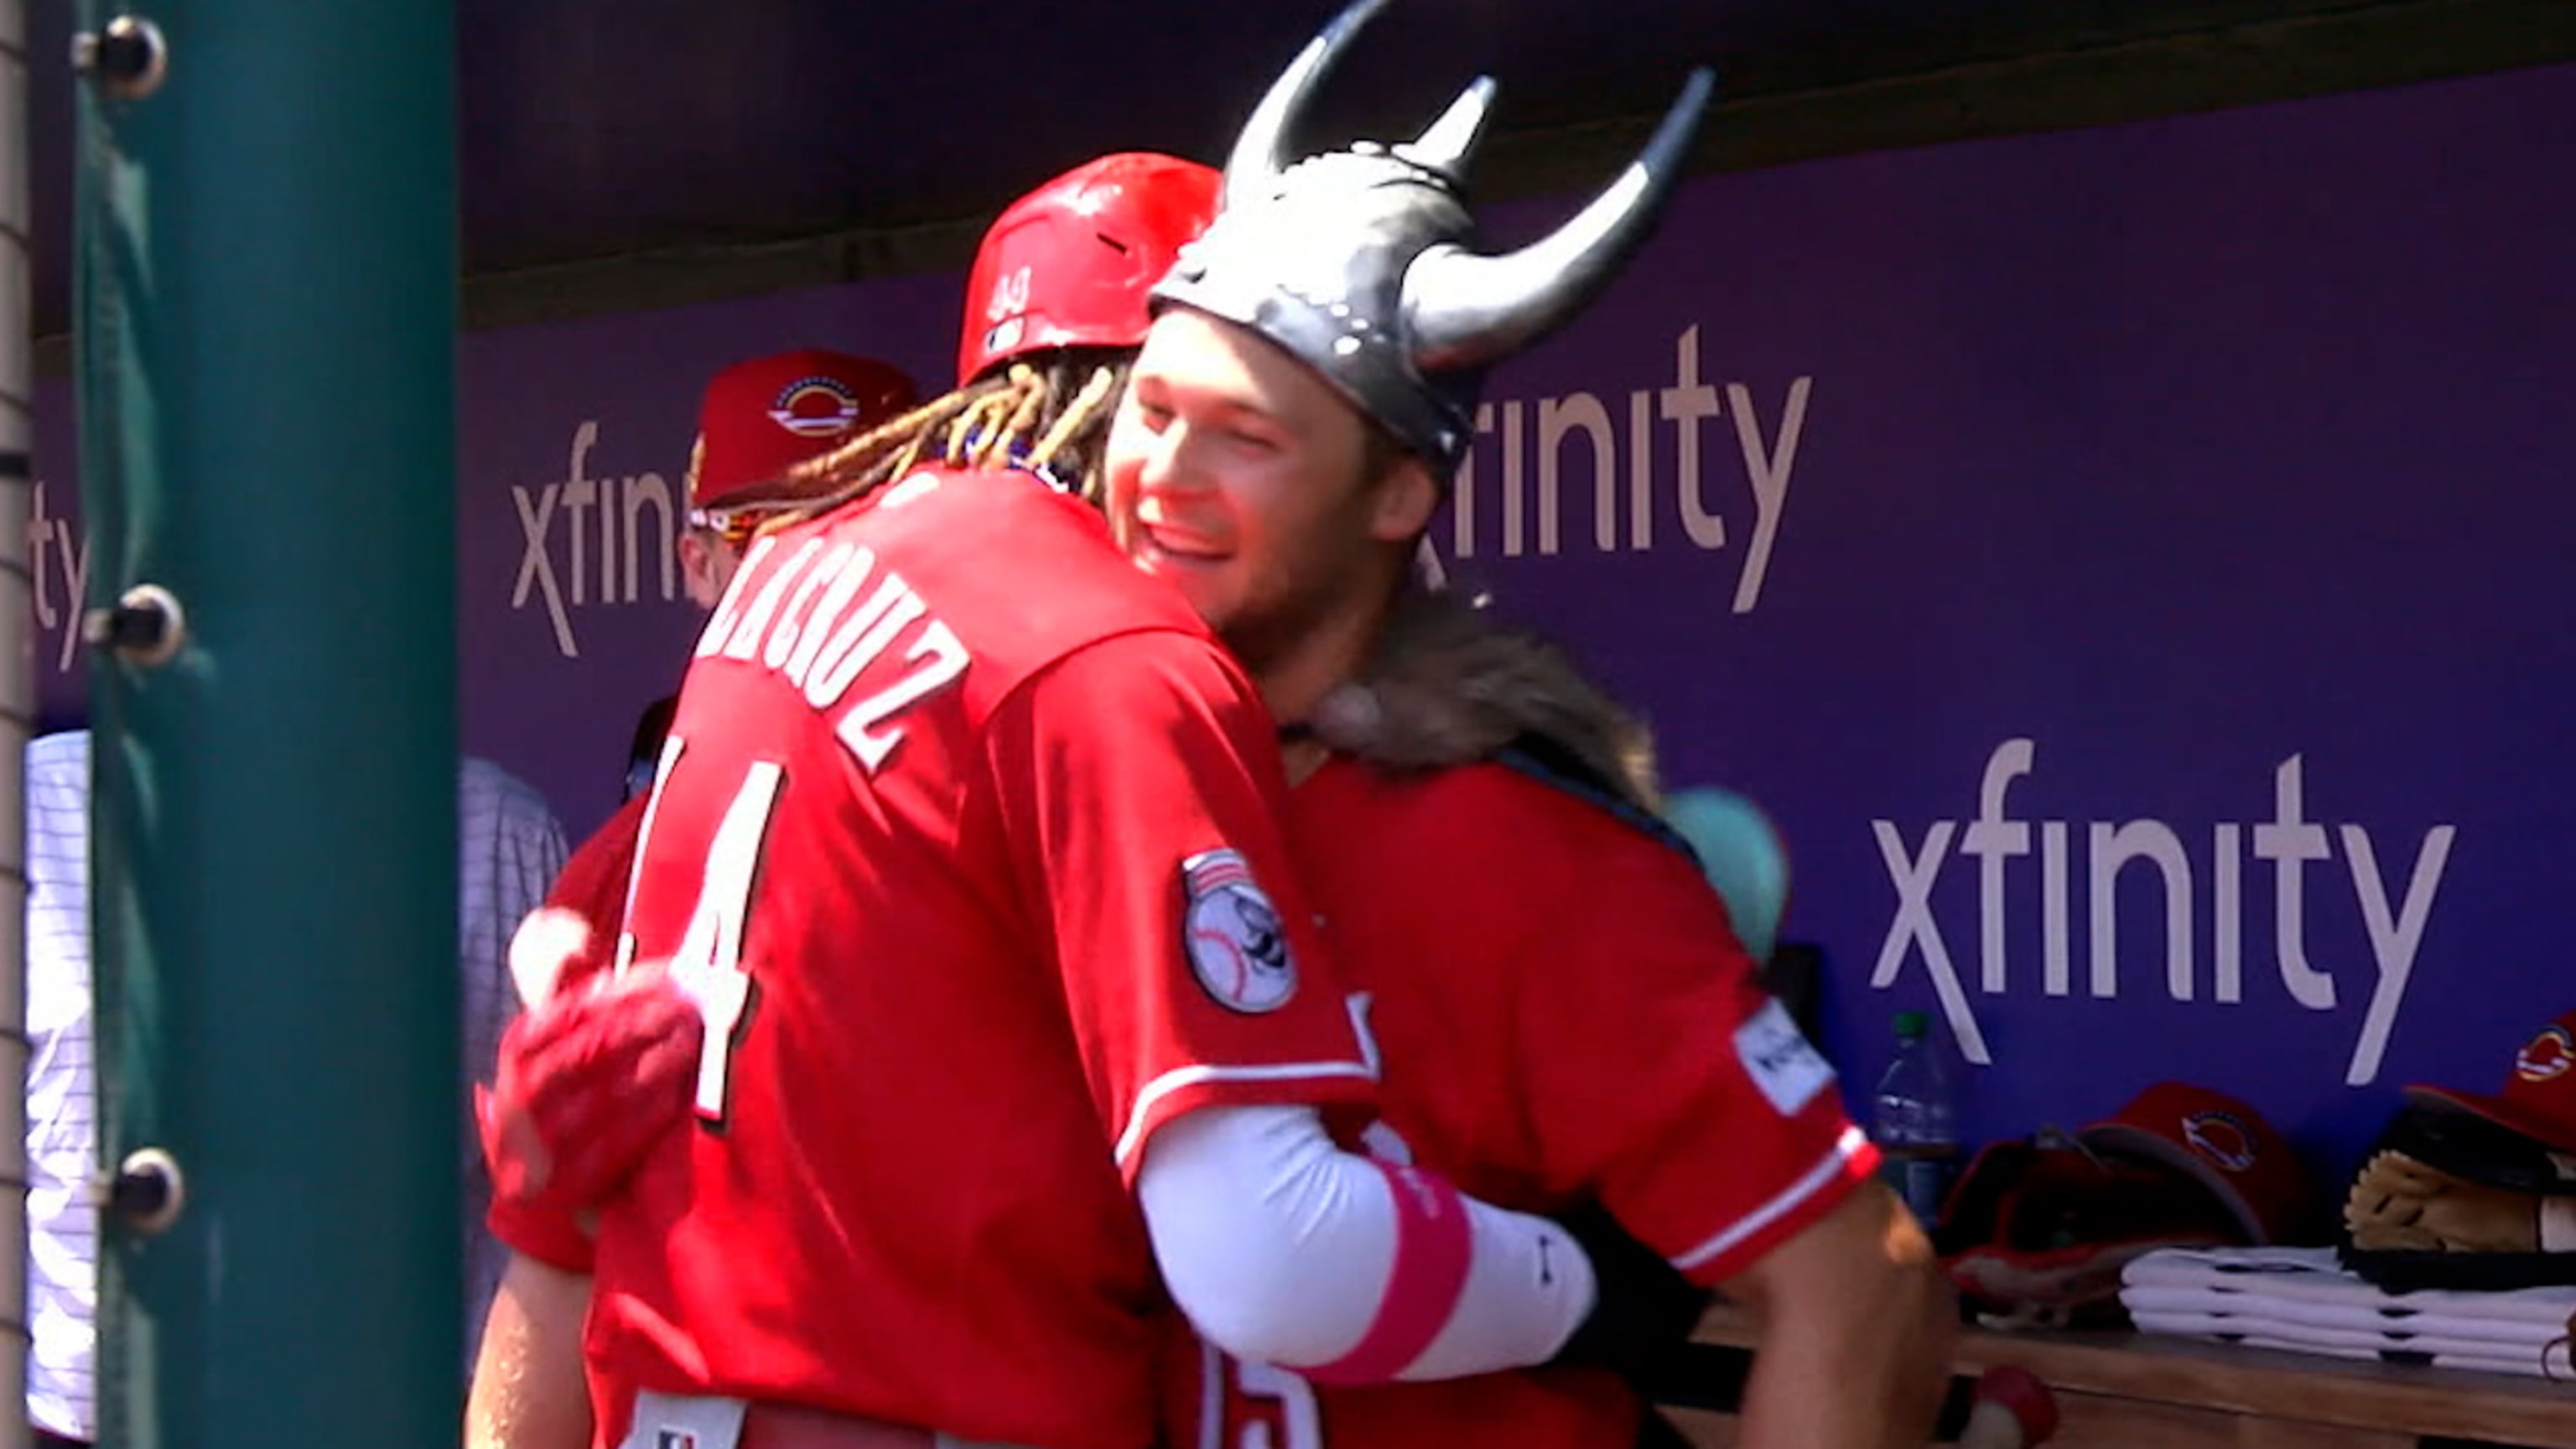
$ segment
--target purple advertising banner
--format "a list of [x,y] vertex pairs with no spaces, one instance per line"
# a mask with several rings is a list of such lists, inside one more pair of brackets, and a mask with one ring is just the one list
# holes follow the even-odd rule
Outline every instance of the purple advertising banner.
[[1725,178],[1687,188],[1644,261],[1576,329],[1498,379],[1448,554],[1510,609],[1550,624],[1656,717],[1673,783],[1726,782],[1774,809],[1796,856],[1790,931],[1829,952],[1828,1045],[1859,1076],[1884,1059],[1893,1008],[1931,1008],[1972,1062],[1971,1119],[1986,1134],[2094,1120],[2168,1075],[2232,1091],[2335,1156],[2359,1146],[2414,1080],[2496,1090],[2523,1041],[2576,1002],[2576,977],[2555,929],[2576,857],[2565,721],[2576,708],[2576,496],[2568,492],[2567,339],[2576,333],[2576,187],[2576,76],[2564,69],[2071,134],[1890,154]]
[[[1857,1105],[1886,1054],[1893,1010],[1927,1008],[1965,1059],[1972,1139],[2105,1117],[2146,1084],[2175,1077],[2238,1093],[2331,1162],[2349,1157],[2417,1080],[2493,1091],[2532,1031],[2576,1002],[2554,915],[2576,894],[2576,801],[2563,721],[2576,716],[2576,510],[2565,421],[2576,310],[2576,71],[2552,69],[2098,130],[1874,155],[1692,182],[1629,275],[1569,332],[1492,380],[1473,463],[1434,539],[1453,576],[1572,643],[1658,726],[1670,785],[1728,784],[1773,810],[1796,855],[1788,936],[1825,950],[1824,1035]],[[837,346],[894,360],[933,392],[947,382],[962,279],[947,275],[473,336],[463,346],[460,506],[464,743],[538,785],[577,833],[611,808],[637,711],[672,687],[696,621],[668,561],[698,386],[724,363],[792,345]],[[62,606],[80,578],[59,389],[39,435],[47,511],[34,538],[48,717],[78,714]],[[1497,230],[1525,235],[1561,210],[1512,207]]]

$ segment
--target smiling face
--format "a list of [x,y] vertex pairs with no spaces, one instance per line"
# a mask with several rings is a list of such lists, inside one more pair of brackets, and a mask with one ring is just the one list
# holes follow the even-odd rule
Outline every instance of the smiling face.
[[1177,307],[1156,320],[1133,371],[1106,449],[1107,509],[1118,540],[1140,567],[1174,584],[1251,671],[1267,674],[1316,641],[1377,617],[1407,565],[1409,547],[1436,507],[1437,490],[1421,463],[1395,450],[1323,378],[1246,329]]

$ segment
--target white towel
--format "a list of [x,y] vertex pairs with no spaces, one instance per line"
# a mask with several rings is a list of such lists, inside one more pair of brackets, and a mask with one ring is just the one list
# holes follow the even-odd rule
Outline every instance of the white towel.
[[2563,1332],[2576,1307],[2576,1285],[2535,1287],[2505,1291],[2425,1290],[2401,1294],[2387,1292],[2341,1267],[2331,1248],[2172,1248],[2155,1250],[2130,1261],[2123,1269],[2123,1293],[2148,1288],[2193,1290],[2266,1304],[2294,1302],[2435,1315],[2445,1320],[2511,1324],[2542,1324]]
[[2568,1332],[2564,1318],[2480,1316],[2408,1306],[2329,1301],[2149,1284],[2122,1289],[2120,1299],[2134,1321],[2148,1315],[2251,1316],[2278,1324],[2333,1332],[2374,1334],[2386,1337],[2414,1335],[2525,1348],[2543,1345]]
[[2359,1350],[2374,1356],[2428,1355],[2499,1359],[2527,1364],[2530,1372],[2539,1373],[2545,1354],[2556,1371],[2567,1366],[2565,1334],[2535,1336],[2523,1343],[2458,1338],[2436,1333],[2323,1327],[2248,1313],[2214,1314],[2147,1310],[2132,1315],[2140,1331],[2236,1341],[2266,1339],[2313,1351]]

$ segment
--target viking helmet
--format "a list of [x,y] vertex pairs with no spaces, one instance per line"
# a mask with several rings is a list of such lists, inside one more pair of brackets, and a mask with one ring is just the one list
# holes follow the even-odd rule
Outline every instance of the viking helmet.
[[1285,137],[1328,69],[1385,0],[1355,0],[1283,72],[1247,122],[1227,164],[1218,218],[1154,290],[1155,306],[1186,305],[1256,332],[1314,369],[1445,477],[1466,454],[1478,390],[1487,369],[1566,323],[1607,284],[1646,236],[1683,160],[1713,86],[1709,71],[1696,70],[1642,152],[1617,180],[1553,234],[1507,255],[1481,254],[1461,183],[1496,87],[1489,78],[1477,78],[1418,139],[1390,147],[1369,141],[1297,162],[1286,153]]

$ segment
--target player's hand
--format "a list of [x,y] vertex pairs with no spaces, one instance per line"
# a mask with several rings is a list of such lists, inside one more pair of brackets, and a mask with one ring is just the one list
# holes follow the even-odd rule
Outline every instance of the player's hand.
[[660,968],[640,965],[622,973],[593,975],[534,1000],[502,1035],[493,1086],[476,1090],[477,1117],[495,1192],[513,1201],[543,1203],[573,1210],[593,1208],[623,1185],[656,1141],[686,1120],[704,1028],[700,1012]]
[[1689,1339],[1711,1301],[1711,1293],[1688,1280],[1659,1253],[1631,1236],[1606,1210],[1594,1203],[1550,1216],[1572,1236],[1590,1260],[1598,1286],[1596,1306],[1550,1363],[1603,1367],[1618,1371],[1633,1382],[1654,1379]]

